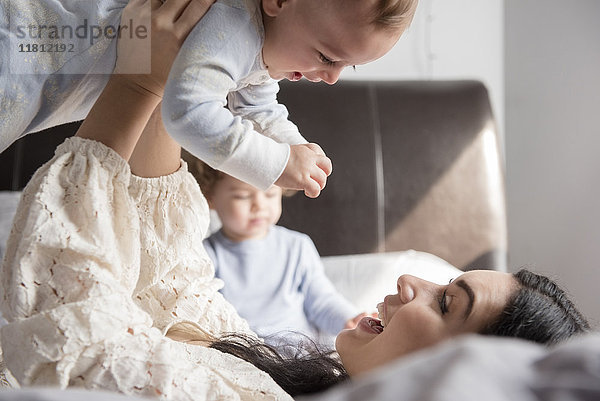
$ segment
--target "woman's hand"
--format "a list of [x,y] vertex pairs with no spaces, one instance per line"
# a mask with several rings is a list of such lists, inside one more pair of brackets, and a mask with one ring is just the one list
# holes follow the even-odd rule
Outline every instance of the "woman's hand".
[[151,73],[130,74],[126,72],[138,71],[144,60],[144,49],[142,45],[148,45],[148,38],[137,38],[133,35],[123,34],[118,42],[117,49],[118,56],[115,71],[79,129],[76,136],[97,140],[110,147],[128,161],[152,113],[160,103],[171,65],[184,40],[197,22],[206,12],[214,0],[166,0],[165,5],[159,0],[131,0],[122,13],[122,22],[136,27],[143,26],[143,20],[151,21]]
[[[136,86],[157,96],[162,97],[166,81],[172,64],[178,52],[186,37],[211,6],[214,0],[167,0],[163,3],[159,0],[131,0],[122,12],[121,25],[128,25],[129,29],[133,29],[133,35],[128,31],[123,31],[117,45],[117,60],[114,74],[121,74],[120,78]],[[135,29],[141,26],[150,28],[149,36],[141,34],[135,34]]]

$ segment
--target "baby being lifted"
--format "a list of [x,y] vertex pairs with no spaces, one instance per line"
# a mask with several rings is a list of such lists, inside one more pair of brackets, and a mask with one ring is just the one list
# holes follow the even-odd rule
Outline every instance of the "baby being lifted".
[[[165,89],[162,110],[164,124],[174,139],[193,154],[213,167],[263,190],[275,184],[281,187],[302,190],[310,197],[318,196],[331,172],[331,162],[318,145],[308,143],[289,119],[287,109],[277,102],[278,80],[285,79],[295,81],[302,78],[334,84],[345,67],[364,64],[379,58],[389,51],[410,23],[418,0],[218,0],[188,36],[173,65]],[[116,56],[115,39],[99,38],[95,43],[82,49],[76,57],[62,59],[61,64],[34,76],[15,74],[14,58],[10,63],[0,63],[3,94],[3,114],[11,116],[0,123],[2,149],[24,134],[85,117],[106,82],[99,74],[112,72]],[[30,17],[42,25],[44,18],[75,24],[85,20],[102,27],[117,20],[127,0],[101,0],[94,2],[35,0],[35,8],[27,0],[14,0],[14,4],[23,3],[19,11],[21,18]],[[64,75],[65,71],[80,71],[88,74]],[[8,53],[6,40],[1,53]],[[8,8],[1,8],[0,13],[8,14]]]

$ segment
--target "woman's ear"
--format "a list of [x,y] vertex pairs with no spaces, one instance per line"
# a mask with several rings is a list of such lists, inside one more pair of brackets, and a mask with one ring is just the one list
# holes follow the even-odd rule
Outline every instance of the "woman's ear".
[[276,17],[282,9],[283,3],[288,0],[262,0],[262,5],[263,11],[267,16],[272,17]]

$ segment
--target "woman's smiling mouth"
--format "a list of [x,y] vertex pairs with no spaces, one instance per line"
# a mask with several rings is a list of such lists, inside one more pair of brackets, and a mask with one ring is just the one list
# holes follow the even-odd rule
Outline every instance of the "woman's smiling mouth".
[[365,317],[360,320],[359,325],[360,328],[368,332],[371,332],[376,334],[380,334],[382,333],[384,329],[380,321],[380,320],[370,317]]

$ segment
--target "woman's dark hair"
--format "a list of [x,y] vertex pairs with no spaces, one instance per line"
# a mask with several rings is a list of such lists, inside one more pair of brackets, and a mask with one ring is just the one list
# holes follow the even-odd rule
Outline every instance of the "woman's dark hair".
[[574,335],[584,333],[590,329],[589,323],[568,298],[566,293],[554,282],[547,277],[522,269],[513,275],[519,284],[519,288],[511,298],[501,314],[500,318],[486,328],[481,334],[520,338],[548,345],[556,344]]
[[302,395],[315,393],[323,391],[336,384],[347,380],[348,376],[336,352],[329,350],[325,350],[308,337],[299,344],[277,347],[269,345],[255,338],[238,334],[228,334],[213,342],[209,347],[232,355],[251,363],[261,370],[269,374],[280,387],[293,397]]

